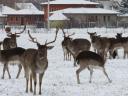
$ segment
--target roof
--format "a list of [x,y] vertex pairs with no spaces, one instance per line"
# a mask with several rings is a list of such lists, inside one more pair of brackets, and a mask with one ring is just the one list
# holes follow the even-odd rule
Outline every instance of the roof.
[[43,15],[44,14],[43,11],[36,10],[32,9],[21,9],[23,10],[19,10],[14,13],[11,14],[20,15]]
[[37,8],[31,3],[16,3],[16,6],[20,9],[31,9],[29,8],[37,10]]
[[111,10],[100,8],[66,8],[66,9],[55,11],[51,13],[57,12],[64,13],[77,14],[116,14],[120,13],[112,10]]
[[16,10],[7,6],[3,6],[2,10],[2,14],[6,14],[15,13],[16,11]]
[[43,11],[37,10],[39,9],[34,9],[30,7],[26,9],[16,10],[13,9],[6,6],[3,11],[3,14],[8,15],[43,15],[44,14]]
[[124,14],[118,16],[122,17],[128,17],[128,13]]
[[[92,4],[96,5],[99,4],[99,3],[87,1],[85,0],[57,0],[53,1],[49,1],[51,5],[52,4]],[[47,5],[49,3],[47,2],[45,2],[40,4],[44,5]]]
[[64,14],[56,12],[57,13],[53,13],[49,18],[49,20],[69,20]]

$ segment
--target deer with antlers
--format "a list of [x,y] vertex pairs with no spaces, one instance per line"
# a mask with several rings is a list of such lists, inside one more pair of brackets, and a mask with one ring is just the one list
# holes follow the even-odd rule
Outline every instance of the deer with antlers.
[[30,91],[33,92],[32,85],[32,78],[34,81],[34,94],[36,94],[36,90],[37,78],[37,74],[39,74],[39,94],[41,94],[41,91],[42,79],[46,70],[48,66],[47,51],[48,49],[52,49],[54,47],[48,46],[48,45],[55,42],[57,37],[58,29],[56,31],[55,39],[53,41],[49,42],[44,42],[46,43],[42,45],[38,42],[36,38],[31,36],[30,32],[28,30],[28,34],[32,42],[37,44],[38,49],[27,49],[22,56],[21,59],[22,64],[24,68],[26,80],[26,92],[28,92],[28,88],[29,78],[30,80]]
[[73,34],[66,36],[65,32],[63,31],[65,30],[62,30],[64,35],[64,40],[63,41],[65,45],[67,50],[71,53],[74,59],[74,66],[76,66],[76,56],[82,51],[86,50],[90,50],[91,44],[87,39],[80,38],[74,39],[73,39],[69,36],[73,35]]
[[[17,33],[11,33],[11,28],[10,27],[6,27],[5,30],[7,34],[8,38],[5,38],[2,43],[3,43],[3,49],[6,50],[12,48],[16,48],[17,47],[17,43],[16,38],[20,36],[20,34],[21,34],[25,31],[26,27],[25,25],[24,28],[21,32]],[[18,73],[16,77],[17,78],[18,78],[22,68],[21,64],[18,64],[19,70],[18,69]],[[4,79],[4,74],[6,69],[8,69],[7,66],[8,68],[8,64],[5,64],[3,70],[3,74],[2,79]],[[9,77],[10,79],[11,77],[11,76],[9,72],[9,70],[7,70]]]

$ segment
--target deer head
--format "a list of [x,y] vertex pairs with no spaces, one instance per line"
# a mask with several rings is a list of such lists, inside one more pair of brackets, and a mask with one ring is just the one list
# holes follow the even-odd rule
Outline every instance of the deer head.
[[30,41],[37,44],[38,50],[38,57],[39,55],[40,59],[46,57],[47,57],[47,49],[51,49],[55,46],[49,46],[49,44],[54,43],[56,41],[58,30],[56,30],[56,32],[55,39],[53,41],[49,42],[47,42],[47,39],[44,45],[43,43],[42,46],[37,40],[37,38],[31,36],[30,31],[28,29],[28,34],[30,38]]

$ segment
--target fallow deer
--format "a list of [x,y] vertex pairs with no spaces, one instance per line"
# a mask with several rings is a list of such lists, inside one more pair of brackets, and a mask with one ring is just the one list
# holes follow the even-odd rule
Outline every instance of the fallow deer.
[[65,46],[64,39],[61,44],[63,49],[64,56],[64,60],[71,60],[71,54],[67,49],[66,44]]
[[67,49],[72,55],[74,59],[74,66],[76,66],[76,56],[82,51],[86,50],[90,50],[91,44],[87,39],[80,38],[74,39],[70,38],[70,35],[66,36],[64,30],[63,31],[64,36],[64,40],[63,40],[65,45]]
[[[12,48],[4,50],[0,50],[0,61],[3,65],[4,63],[4,66],[8,66],[8,63],[11,61],[16,61],[20,62],[20,56],[24,53],[25,49],[20,47],[15,47],[17,48]],[[8,68],[9,67],[4,67],[3,70],[3,74],[2,78],[3,78],[5,71],[6,69],[9,75],[10,74]]]
[[95,33],[89,33],[88,31],[88,33],[90,36],[92,45],[97,52],[99,54],[103,57],[106,58],[107,54],[110,44],[109,39],[106,37],[101,37],[96,35],[96,31]]
[[80,53],[79,54],[76,58],[77,62],[77,65],[78,63],[80,67],[79,68],[76,72],[77,79],[77,83],[80,84],[79,73],[86,68],[88,68],[90,72],[90,78],[89,82],[91,83],[92,81],[93,69],[95,69],[100,68],[103,72],[107,78],[109,82],[111,82],[110,78],[109,78],[105,69],[105,60],[99,55],[94,52],[90,51],[83,51]]
[[[97,50],[97,53],[103,57],[104,57],[104,60],[106,58],[107,54],[108,51],[112,57],[113,57],[114,59],[117,54],[115,50],[113,52],[109,52],[110,48],[112,44],[112,42],[116,40],[115,38],[101,37],[96,34],[96,32],[94,33],[89,33],[88,31],[89,36],[90,34],[91,42],[95,50]],[[114,53],[114,54],[113,55],[113,53]]]
[[49,42],[47,42],[43,45],[40,44],[34,36],[33,38],[28,30],[28,33],[30,38],[32,42],[37,44],[38,49],[27,49],[24,53],[21,58],[21,61],[23,65],[25,73],[26,81],[26,92],[28,92],[28,88],[29,78],[30,76],[30,91],[33,92],[32,85],[32,77],[34,81],[34,94],[36,94],[36,90],[37,78],[37,74],[39,74],[39,94],[41,94],[41,91],[42,79],[46,70],[48,66],[47,51],[50,48],[50,49],[54,47],[50,47],[48,45],[55,42],[57,37],[58,30],[57,28],[55,39],[53,41]]
[[[113,44],[113,50],[116,49],[118,49],[118,47],[122,47],[124,50],[124,58],[126,58],[128,54],[128,37],[122,37],[122,33],[117,33],[116,38],[117,39],[119,44],[117,45],[118,44]],[[111,47],[111,49],[112,49],[112,48]]]
[[[17,47],[17,41],[16,40],[17,37],[19,37],[21,33],[23,33],[25,30],[26,29],[26,26],[24,26],[24,29],[21,32],[18,33],[11,33],[11,30],[10,27],[8,27],[5,30],[7,34],[8,38],[6,38],[3,40],[3,48],[5,50],[5,49],[16,48]],[[19,67],[18,73],[16,77],[17,79],[18,78],[22,68],[21,64],[18,64],[18,67]],[[6,64],[5,64],[3,69],[9,69],[5,67],[8,67],[8,65]],[[8,74],[10,79],[11,78],[11,76],[8,70],[7,70],[8,71]],[[4,73],[2,77],[4,79]],[[5,70],[2,70],[5,71]],[[5,73],[5,72],[4,72]]]

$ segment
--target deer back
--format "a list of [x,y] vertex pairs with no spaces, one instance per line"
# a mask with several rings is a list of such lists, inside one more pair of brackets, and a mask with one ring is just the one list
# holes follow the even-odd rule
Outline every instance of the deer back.
[[7,61],[19,59],[19,58],[25,51],[25,49],[20,47],[16,47],[18,48],[12,48],[4,50],[1,50],[0,53],[0,61],[2,62],[6,62]]
[[73,56],[77,56],[79,52],[83,51],[84,50],[89,50],[91,45],[91,44],[87,39],[77,38],[79,39],[74,39],[74,40],[68,37],[67,37],[65,38],[64,39],[64,44],[68,50],[69,52],[70,50],[70,52]]
[[[98,54],[94,53],[96,52],[88,51],[84,51],[80,52],[76,58],[78,65],[80,61],[85,61],[85,64],[89,64],[89,66],[91,61],[92,64],[90,65],[101,66],[103,67],[105,63],[104,59]],[[92,63],[92,61],[93,61],[93,62]],[[96,63],[97,62],[99,63]],[[96,65],[97,64],[99,65]]]

